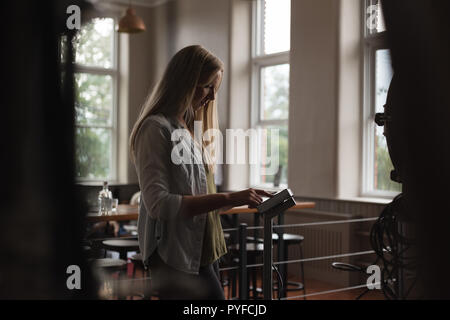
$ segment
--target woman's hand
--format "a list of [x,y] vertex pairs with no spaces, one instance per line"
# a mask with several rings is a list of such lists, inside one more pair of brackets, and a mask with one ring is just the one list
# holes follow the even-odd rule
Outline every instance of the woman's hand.
[[262,196],[273,197],[273,194],[263,190],[253,189],[249,189],[238,192],[209,194],[203,195],[183,195],[180,210],[180,215],[187,218],[206,213],[213,210],[224,209],[231,209],[232,207],[244,205],[249,205],[249,207],[255,207],[262,202]]
[[251,188],[246,190],[235,192],[229,194],[230,203],[232,206],[236,206],[247,205],[252,208],[257,206],[263,202],[262,196],[271,197],[273,196],[273,194],[263,190],[255,189]]

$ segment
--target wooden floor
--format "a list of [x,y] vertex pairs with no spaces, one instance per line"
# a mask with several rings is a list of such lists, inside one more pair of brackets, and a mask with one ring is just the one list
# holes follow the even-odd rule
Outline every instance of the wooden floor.
[[[337,292],[331,292],[320,294],[318,293],[343,289],[344,288],[315,279],[310,279],[306,278],[306,297],[296,297],[298,296],[305,295],[305,291],[288,291],[288,300],[354,300],[367,289],[365,288],[360,288]],[[137,270],[133,278],[132,265],[129,263],[127,274],[124,281],[120,281],[123,283],[128,283],[128,291],[140,292],[139,286],[143,283],[139,280],[143,276],[141,271]],[[360,300],[385,300],[381,290],[369,290]],[[136,294],[130,295],[126,294],[121,298],[125,299],[140,300],[143,298]],[[230,298],[229,291],[229,287],[225,285],[224,290],[225,296],[228,300]],[[100,296],[104,299],[116,299],[109,296],[109,294],[103,292]],[[290,277],[288,281],[299,281],[301,280]],[[257,287],[261,288],[261,280],[258,280]],[[276,291],[273,297],[276,298]],[[262,299],[262,292],[259,298]],[[249,299],[252,299],[251,294]]]
[[[310,279],[306,278],[306,292],[301,290],[289,291],[287,293],[287,300],[355,300],[358,296],[366,291],[366,288],[357,288],[343,291],[339,291],[344,288],[315,279]],[[359,300],[385,300],[383,293],[379,290],[370,290],[363,295]],[[224,288],[225,296],[228,300],[230,296],[228,290],[230,289],[227,287]],[[288,281],[300,282],[301,280],[291,276]],[[258,282],[257,286],[260,290],[262,286],[261,280],[257,280]],[[274,291],[274,299],[277,299],[277,291]],[[249,293],[250,299],[252,299],[252,293]],[[329,292],[332,291],[336,291],[339,290],[338,292]],[[260,296],[262,298],[262,292]]]
[[[367,290],[365,288],[361,288],[343,291],[333,293],[317,294],[323,292],[330,291],[342,288],[331,284],[314,279],[306,279],[306,295],[312,295],[305,298],[294,298],[291,300],[304,300],[302,299],[311,300],[354,300],[362,293]],[[371,290],[364,295],[360,300],[384,300],[384,296],[380,290]],[[288,294],[288,299],[295,296],[304,295],[304,291],[289,291]],[[290,279],[296,281],[301,281],[298,279]]]

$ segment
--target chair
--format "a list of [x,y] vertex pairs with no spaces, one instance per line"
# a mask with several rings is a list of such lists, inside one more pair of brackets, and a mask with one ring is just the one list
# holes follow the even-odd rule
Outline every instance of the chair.
[[[122,224],[122,227],[125,231],[127,235],[136,236],[138,235],[137,221],[130,221],[125,224]],[[140,201],[140,199],[141,191],[137,191],[139,192],[134,193],[131,198],[129,202],[130,205],[139,205]]]
[[112,240],[106,240],[102,241],[102,247],[106,250],[112,251],[119,252],[120,259],[127,261],[128,260],[127,255],[128,252],[138,252],[139,250],[139,244],[137,240],[121,239],[114,239]]
[[138,234],[138,229],[137,225],[136,225],[126,224],[128,225],[124,225],[123,228],[126,232],[132,236],[137,236]]
[[[338,270],[350,272],[355,272],[360,273],[366,276],[367,276],[365,269],[361,266],[347,263],[339,262],[333,262],[332,265],[333,268]],[[359,300],[371,290],[367,287],[362,293],[357,296],[355,300]],[[377,264],[378,260],[378,257],[377,259],[374,264]]]
[[138,205],[140,201],[140,199],[141,191],[139,191],[134,194],[133,195],[130,201],[130,204],[133,205]]

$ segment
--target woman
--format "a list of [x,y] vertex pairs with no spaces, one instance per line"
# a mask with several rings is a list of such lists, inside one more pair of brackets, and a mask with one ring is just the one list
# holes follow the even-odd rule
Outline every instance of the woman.
[[[194,121],[202,121],[202,134],[211,129],[217,129],[217,116],[215,100],[224,72],[223,63],[203,47],[196,45],[186,47],[178,52],[170,61],[162,78],[143,107],[130,136],[130,152],[137,171],[141,192],[138,226],[138,235],[143,261],[150,266],[152,273],[152,284],[161,299],[225,299],[219,279],[218,268],[218,259],[226,253],[226,248],[219,215],[220,210],[241,205],[257,206],[262,200],[261,196],[272,196],[265,191],[251,189],[230,193],[216,193],[214,181],[214,153],[206,141],[197,142],[194,138]],[[191,161],[177,161],[187,154],[177,154],[181,144],[184,151],[193,151],[189,154]],[[178,132],[184,132],[183,139],[171,139],[179,136]]]

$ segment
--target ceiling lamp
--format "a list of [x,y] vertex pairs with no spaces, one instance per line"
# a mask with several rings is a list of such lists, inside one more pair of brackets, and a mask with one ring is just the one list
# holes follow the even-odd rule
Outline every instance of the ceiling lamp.
[[137,33],[145,31],[146,29],[145,25],[143,21],[140,17],[136,15],[135,11],[131,6],[131,0],[125,16],[120,19],[119,23],[118,32],[127,33]]

